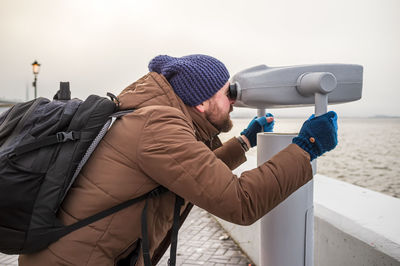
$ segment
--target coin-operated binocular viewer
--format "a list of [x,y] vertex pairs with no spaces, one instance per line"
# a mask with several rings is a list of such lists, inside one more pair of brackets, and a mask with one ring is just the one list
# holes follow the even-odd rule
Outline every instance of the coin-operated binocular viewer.
[[[281,67],[269,67],[262,65],[244,70],[233,76],[230,86],[230,96],[236,99],[235,106],[258,109],[258,116],[264,116],[266,108],[279,108],[298,107],[315,105],[315,115],[318,116],[326,113],[328,104],[336,104],[359,100],[362,92],[363,67],[359,65],[343,64],[322,64],[318,65],[312,65]],[[260,260],[262,266],[308,266],[313,265],[314,238],[313,233],[314,225],[313,202],[313,180],[311,180],[261,219],[261,227]],[[283,133],[259,133],[257,137],[257,165],[262,164],[288,145],[297,134]],[[317,172],[314,159],[313,163],[313,173]]]

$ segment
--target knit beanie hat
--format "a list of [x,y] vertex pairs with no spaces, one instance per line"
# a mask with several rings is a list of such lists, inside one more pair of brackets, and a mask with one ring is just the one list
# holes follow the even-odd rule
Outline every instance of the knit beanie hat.
[[187,105],[192,106],[196,106],[209,99],[219,90],[225,85],[229,78],[229,73],[224,64],[215,58],[205,55],[197,54],[195,55],[190,55],[177,58],[165,55],[161,55],[157,56],[151,60],[148,67],[150,72],[156,72],[163,75],[171,85],[175,92],[182,100]]

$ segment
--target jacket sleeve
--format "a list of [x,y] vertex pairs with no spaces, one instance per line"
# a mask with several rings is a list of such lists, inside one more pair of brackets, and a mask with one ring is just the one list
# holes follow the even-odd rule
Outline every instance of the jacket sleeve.
[[194,133],[184,115],[178,112],[168,112],[160,110],[151,112],[143,129],[139,146],[137,150],[138,165],[147,176],[185,199],[219,217],[230,222],[243,225],[251,224],[260,218],[300,187],[309,181],[312,177],[310,161],[308,154],[295,144],[290,145],[271,159],[255,169],[243,172],[239,178],[233,174],[226,164],[219,159],[205,144],[196,140]]
[[225,142],[222,146],[218,148],[213,151],[215,153],[216,157],[223,161],[232,171],[246,161],[245,151],[243,149],[237,139],[233,137],[229,140]]

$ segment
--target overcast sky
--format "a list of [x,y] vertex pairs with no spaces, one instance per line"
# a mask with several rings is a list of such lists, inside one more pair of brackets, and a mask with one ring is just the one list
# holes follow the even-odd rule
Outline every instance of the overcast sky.
[[[38,96],[53,97],[60,81],[70,81],[73,96],[83,98],[92,93],[103,95],[108,91],[118,94],[125,87],[147,73],[148,62],[159,53],[177,56],[198,53],[212,55],[226,64],[232,76],[237,72],[254,65],[265,64],[271,67],[320,63],[347,63],[364,65],[363,99],[357,102],[328,107],[343,116],[400,115],[400,88],[398,80],[400,76],[400,0],[306,0],[298,1],[208,0],[197,1],[181,0],[138,1],[102,0],[89,1],[67,0],[0,0],[0,7],[0,98],[25,100],[29,88],[29,98],[33,98],[33,77],[31,64],[35,60],[42,64],[38,80]],[[290,115],[312,113],[312,108],[269,110],[275,114]]]

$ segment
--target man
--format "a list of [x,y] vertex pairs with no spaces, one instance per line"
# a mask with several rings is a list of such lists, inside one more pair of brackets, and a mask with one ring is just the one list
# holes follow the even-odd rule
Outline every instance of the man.
[[245,161],[245,150],[256,145],[256,134],[263,126],[272,127],[271,118],[261,118],[253,120],[239,138],[233,138],[222,145],[217,135],[231,129],[232,123],[229,117],[234,101],[228,97],[229,74],[224,64],[212,57],[203,55],[191,55],[183,57],[157,56],[149,64],[149,73],[123,90],[119,96],[120,109],[135,109],[135,111],[116,121],[81,172],[62,205],[58,215],[65,224],[70,224],[129,199],[142,195],[161,185],[167,188],[169,192],[134,205],[69,234],[39,253],[19,256],[20,265],[119,265],[132,261],[136,265],[144,265],[141,242],[141,216],[145,205],[147,210],[148,246],[152,265],[156,264],[170,244],[169,232],[172,226],[175,194],[185,199],[180,216],[181,224],[194,204],[225,220],[242,225],[251,225],[313,177],[309,160],[336,146],[336,117],[333,113],[306,121],[299,135],[290,146],[256,169],[245,172],[238,178],[230,171]]

